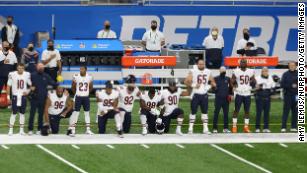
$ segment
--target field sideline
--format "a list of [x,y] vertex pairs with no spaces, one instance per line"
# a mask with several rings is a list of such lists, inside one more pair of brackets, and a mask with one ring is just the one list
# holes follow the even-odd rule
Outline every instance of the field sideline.
[[[280,134],[282,104],[281,100],[272,100],[270,119],[270,128],[273,133],[268,134],[262,133],[258,134],[254,133],[246,134],[241,133],[235,134],[219,134],[205,135],[201,134],[202,128],[200,117],[197,117],[197,121],[194,128],[195,134],[191,135],[178,136],[173,134],[176,124],[173,120],[170,134],[140,136],[141,129],[139,124],[138,107],[138,101],[134,107],[132,121],[131,134],[125,134],[123,139],[116,136],[115,129],[114,120],[109,121],[106,135],[100,135],[96,134],[92,136],[84,135],[84,117],[82,113],[79,118],[79,122],[77,128],[77,136],[73,138],[63,135],[66,131],[68,120],[64,119],[61,123],[60,135],[52,135],[45,137],[36,135],[30,136],[21,136],[17,134],[10,136],[7,135],[8,128],[7,124],[9,119],[10,114],[10,110],[0,110],[0,173],[4,172],[61,173],[99,173],[103,172],[122,173],[140,172],[145,173],[170,173],[181,172],[185,173],[196,172],[224,173],[225,172],[245,172],[250,173],[263,172],[267,173],[274,172],[305,172],[307,169],[306,160],[307,150],[307,143],[301,144],[296,143],[297,134],[293,133]],[[185,118],[182,132],[187,133],[188,124],[189,100],[181,100],[180,107],[184,109],[185,113]],[[97,133],[97,124],[95,124],[96,104],[93,100],[91,103],[92,132]],[[251,128],[254,132],[255,112],[255,104],[253,100],[251,108]],[[210,100],[209,107],[209,115],[210,129],[212,126],[212,119],[214,107],[212,99]],[[242,111],[239,120],[239,132],[242,132],[243,124]],[[233,109],[233,101],[230,106],[229,119],[231,128],[231,113]],[[222,118],[219,118],[219,131],[222,131]],[[17,117],[15,133],[18,133],[18,119]],[[27,111],[26,118],[28,119],[29,111]]]

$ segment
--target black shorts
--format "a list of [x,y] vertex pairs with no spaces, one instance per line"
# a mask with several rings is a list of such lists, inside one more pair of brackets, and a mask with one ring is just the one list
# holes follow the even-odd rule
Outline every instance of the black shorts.
[[202,114],[207,114],[208,112],[208,94],[194,94],[192,99],[191,102],[191,114],[194,115],[197,113],[198,106],[200,106]]
[[90,109],[90,100],[89,96],[75,96],[75,103],[74,110],[79,112],[81,108],[82,105],[84,110],[85,111],[89,111]]
[[246,96],[236,95],[235,98],[235,112],[239,112],[242,104],[242,102],[244,106],[244,110],[246,113],[250,111],[251,100],[251,96]]
[[178,108],[174,109],[172,113],[166,116],[163,116],[162,119],[163,124],[164,122],[165,128],[164,132],[167,133],[169,130],[170,125],[171,121],[171,119],[177,119],[179,115],[183,115],[184,113],[184,112],[181,108]]

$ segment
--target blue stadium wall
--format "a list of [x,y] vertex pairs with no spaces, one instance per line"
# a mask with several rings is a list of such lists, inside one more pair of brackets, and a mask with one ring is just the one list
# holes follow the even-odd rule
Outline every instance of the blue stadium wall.
[[216,6],[198,7],[192,6],[178,7],[156,6],[158,7],[136,6],[75,6],[69,7],[61,6],[57,7],[53,6],[12,6],[8,7],[0,6],[0,28],[5,24],[5,16],[12,15],[15,17],[15,23],[19,26],[22,33],[21,42],[21,46],[25,46],[27,42],[34,40],[34,33],[37,31],[51,31],[51,15],[55,14],[55,23],[57,32],[56,39],[95,38],[97,33],[102,27],[104,20],[110,20],[112,24],[112,28],[122,40],[137,40],[141,39],[144,32],[150,25],[152,19],[158,20],[160,24],[160,28],[165,34],[168,43],[187,44],[191,45],[202,44],[204,39],[209,33],[211,26],[218,26],[222,32],[225,42],[224,56],[233,55],[236,47],[236,41],[242,37],[242,29],[245,27],[251,27],[251,34],[256,40],[259,46],[265,48],[269,55],[275,55],[280,56],[280,61],[286,61],[296,59],[297,35],[297,8],[293,7],[282,7],[246,6],[242,7],[234,6]]

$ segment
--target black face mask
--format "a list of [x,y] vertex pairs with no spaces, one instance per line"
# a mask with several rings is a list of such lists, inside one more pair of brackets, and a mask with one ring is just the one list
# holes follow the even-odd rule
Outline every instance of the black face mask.
[[54,46],[48,46],[47,50],[52,51],[54,50]]
[[105,29],[108,30],[109,30],[111,26],[109,25],[105,25]]
[[9,25],[12,25],[13,22],[11,21],[7,21],[8,26]]
[[268,76],[261,75],[262,78],[268,79]]
[[131,92],[135,91],[134,90],[134,87],[130,86],[128,86],[127,89]]
[[29,47],[28,49],[29,51],[33,51],[34,49],[34,47]]
[[244,33],[244,38],[247,42],[248,41],[250,37],[248,33]]
[[226,76],[226,72],[221,72],[220,75],[221,77],[225,77]]
[[6,53],[7,52],[9,51],[9,47],[3,47],[3,49]]
[[157,26],[156,25],[152,25],[151,28],[152,30],[156,30],[157,28]]

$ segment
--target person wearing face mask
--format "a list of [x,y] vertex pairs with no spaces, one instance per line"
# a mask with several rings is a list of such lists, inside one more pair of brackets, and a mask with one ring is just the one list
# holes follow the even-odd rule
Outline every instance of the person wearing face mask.
[[38,52],[35,50],[34,45],[31,41],[27,46],[28,47],[23,49],[23,53],[21,58],[21,62],[25,64],[26,70],[27,71],[31,73],[35,71],[36,71],[36,65],[38,62]]
[[35,114],[37,109],[38,109],[38,121],[37,134],[40,134],[40,131],[43,125],[43,117],[45,102],[48,94],[48,90],[47,87],[50,86],[56,87],[58,85],[51,78],[48,74],[44,72],[44,64],[42,63],[38,63],[36,67],[37,69],[36,71],[31,74],[31,78],[32,84],[30,96],[31,97],[30,102],[31,107],[30,109],[30,113],[28,129],[29,130],[28,134],[31,135],[33,134],[33,127]]
[[55,81],[56,83],[57,79],[57,75],[61,75],[62,69],[61,56],[58,50],[54,48],[54,41],[49,39],[47,43],[48,45],[47,49],[43,51],[41,59],[42,62],[45,66],[45,72],[50,75],[51,79]]
[[100,30],[97,34],[97,38],[107,38],[116,39],[117,37],[116,33],[112,30],[110,29],[111,27],[110,21],[106,20],[104,23],[104,29]]
[[230,79],[227,75],[226,77],[226,69],[223,65],[221,68],[220,66],[220,75],[215,77],[214,79],[216,83],[216,88],[214,89],[215,95],[215,106],[213,122],[213,133],[217,133],[218,131],[218,125],[217,127],[219,113],[222,107],[223,110],[224,118],[224,123],[223,132],[226,133],[230,133],[230,131],[228,127],[228,120],[229,104],[231,100],[231,96],[230,96],[232,89],[230,83]]
[[218,34],[218,29],[217,27],[213,27],[210,34],[204,39],[203,46],[205,46],[206,50],[206,66],[209,68],[216,68],[214,69],[220,68],[222,61],[223,58],[222,51],[224,47],[224,40],[222,36]]
[[263,118],[264,125],[263,130],[264,133],[270,133],[269,126],[269,116],[271,100],[270,96],[271,96],[274,91],[276,85],[271,75],[269,75],[269,71],[267,67],[264,67],[261,72],[261,75],[260,75],[255,78],[256,80],[256,92],[255,96],[256,104],[256,128],[255,132],[258,133],[260,132],[260,124],[262,112],[263,112],[264,117]]
[[256,42],[253,38],[250,37],[249,29],[248,28],[244,28],[243,31],[243,38],[238,41],[237,46],[237,54],[244,55],[246,50],[255,50],[257,49]]
[[0,67],[1,71],[0,76],[0,94],[2,90],[4,85],[6,85],[6,84],[8,80],[8,74],[13,71],[16,70],[17,60],[16,56],[14,52],[10,50],[10,46],[8,42],[7,41],[3,41],[2,44],[2,49],[0,52]]
[[289,70],[285,72],[282,76],[281,83],[281,88],[283,89],[284,99],[283,98],[284,103],[283,108],[282,123],[282,127],[281,132],[286,132],[287,130],[287,121],[290,110],[292,111],[291,123],[291,127],[290,131],[293,132],[297,132],[297,127],[298,109],[297,105],[298,97],[298,74],[296,62],[291,62],[288,64]]
[[[20,58],[21,54],[20,56],[19,40],[20,41],[19,29],[13,22],[13,16],[8,16],[7,19],[7,25],[6,25],[2,28],[1,35],[2,41],[7,41],[10,45],[11,48],[18,58]],[[19,62],[19,59],[18,60]]]
[[142,38],[142,43],[145,47],[146,51],[156,52],[160,52],[163,45],[165,45],[165,38],[162,32],[159,31],[157,21],[153,20],[152,22],[151,20],[151,29],[145,32]]

